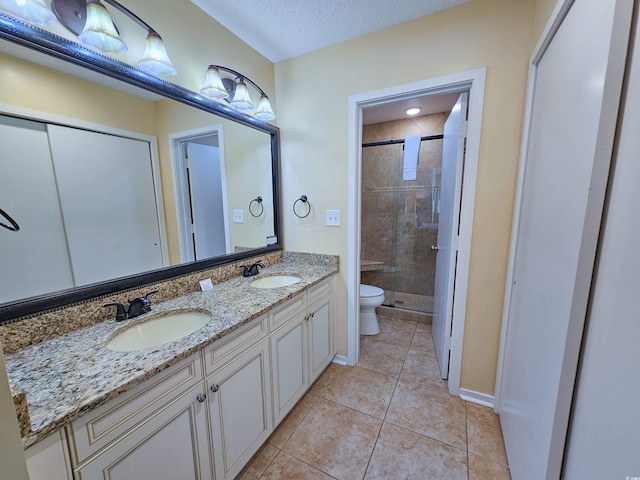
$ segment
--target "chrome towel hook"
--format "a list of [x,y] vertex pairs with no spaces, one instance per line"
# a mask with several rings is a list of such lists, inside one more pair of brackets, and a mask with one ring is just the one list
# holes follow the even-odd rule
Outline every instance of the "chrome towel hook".
[[[308,197],[305,195],[303,195],[293,203],[293,211],[295,215],[299,218],[306,218],[310,213],[311,207],[309,202],[308,201]],[[302,202],[303,205],[306,205],[307,210],[306,214],[300,216],[296,210],[296,206],[298,202]]]
[[16,232],[20,230],[20,228],[16,221],[8,214],[4,211],[5,210],[0,209],[0,215],[2,215],[5,219],[9,221],[11,225],[8,225],[4,223],[0,222],[0,226],[1,226],[11,231],[12,231]]
[[[248,208],[250,213],[253,217],[260,217],[262,214],[264,209],[263,200],[261,196],[257,196],[256,198],[251,201]],[[260,208],[259,212],[257,215],[253,213],[252,206],[255,202]]]

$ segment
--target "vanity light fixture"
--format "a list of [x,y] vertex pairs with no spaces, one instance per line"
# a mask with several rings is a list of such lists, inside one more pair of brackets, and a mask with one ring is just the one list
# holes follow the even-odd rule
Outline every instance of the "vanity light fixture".
[[412,116],[416,115],[421,112],[421,107],[410,107],[405,110],[405,113],[410,116]]
[[[229,68],[217,65],[210,65],[207,70],[204,84],[200,91],[204,95],[208,97],[219,101],[224,100],[228,102],[230,106],[247,114],[251,110],[256,109],[252,116],[263,121],[270,121],[276,118],[267,95],[261,88],[247,77],[240,73]],[[260,94],[257,109],[251,99],[247,83],[256,89]],[[222,77],[221,72],[229,73],[232,78],[226,77]]]
[[[105,53],[119,53],[127,50],[127,46],[120,36],[106,7],[98,0],[51,0],[51,11],[42,0],[0,0],[0,10],[26,22],[41,26],[45,26],[57,18],[63,26],[76,35],[83,45],[99,50]],[[104,2],[114,7],[147,31],[147,37],[145,50],[141,59],[138,63],[139,68],[149,73],[157,75],[175,75],[177,72],[169,59],[162,39],[156,31],[139,17],[115,0],[104,0]]]

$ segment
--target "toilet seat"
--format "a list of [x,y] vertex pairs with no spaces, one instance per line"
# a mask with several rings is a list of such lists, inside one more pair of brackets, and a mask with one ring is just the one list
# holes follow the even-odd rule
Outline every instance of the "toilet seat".
[[384,295],[384,291],[380,288],[375,286],[364,284],[360,284],[360,297],[368,298],[375,297],[382,295]]

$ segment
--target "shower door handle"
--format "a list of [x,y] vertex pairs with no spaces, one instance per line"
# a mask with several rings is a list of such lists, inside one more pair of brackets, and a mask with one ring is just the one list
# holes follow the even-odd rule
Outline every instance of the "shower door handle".
[[431,250],[436,252],[441,248],[437,245],[432,245],[431,248]]

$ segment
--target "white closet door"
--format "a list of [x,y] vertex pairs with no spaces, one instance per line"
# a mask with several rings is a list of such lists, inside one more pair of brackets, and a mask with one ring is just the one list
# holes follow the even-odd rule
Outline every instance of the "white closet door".
[[147,142],[77,129],[53,125],[49,125],[48,129],[52,155],[76,285],[84,285],[160,268],[163,266],[160,237],[149,146]]
[[40,123],[8,117],[0,117],[0,166],[0,207],[12,216],[20,226],[19,232],[12,232],[0,227],[0,303],[73,287],[73,282],[54,178],[45,126]]
[[637,344],[640,337],[640,323],[638,319],[638,286],[640,282],[640,256],[637,252],[640,241],[640,223],[637,218],[640,201],[638,152],[640,148],[640,35],[636,29],[636,37],[619,137],[603,233],[598,256],[598,265],[580,368],[578,385],[573,404],[571,426],[563,473],[566,480],[633,478],[640,475],[640,417],[638,413],[638,400],[640,396],[640,349]]
[[499,395],[499,410],[512,478],[516,480],[558,479],[560,474],[574,384],[614,134],[630,24],[632,0],[578,0],[573,3],[536,65],[529,116],[528,146],[525,154],[526,167],[521,193],[521,206],[513,266],[513,280],[509,290],[508,327],[503,361],[504,367]]

